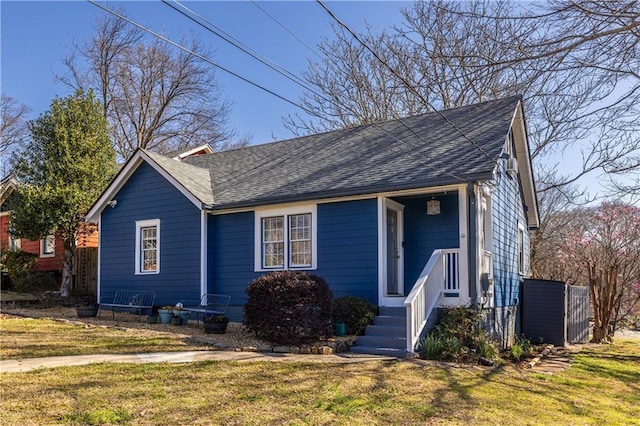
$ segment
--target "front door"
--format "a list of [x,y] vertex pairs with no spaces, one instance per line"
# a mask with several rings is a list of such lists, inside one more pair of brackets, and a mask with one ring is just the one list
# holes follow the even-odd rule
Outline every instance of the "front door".
[[398,261],[399,257],[398,236],[398,211],[387,207],[387,228],[386,232],[387,250],[387,295],[392,296],[400,296],[398,278]]
[[382,236],[381,241],[382,248],[380,262],[382,269],[380,277],[381,283],[379,298],[379,302],[380,306],[403,306],[404,301],[403,252],[403,205],[392,200],[384,198],[380,212]]

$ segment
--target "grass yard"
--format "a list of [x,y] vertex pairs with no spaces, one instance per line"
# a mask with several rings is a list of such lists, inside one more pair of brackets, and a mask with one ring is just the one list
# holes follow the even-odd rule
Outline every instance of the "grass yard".
[[[442,368],[420,362],[402,361],[341,364],[251,362],[201,362],[189,364],[105,364],[0,374],[0,424],[125,424],[138,425],[161,424],[476,424],[532,425],[545,424],[583,424],[640,425],[640,341],[620,340],[614,345],[585,347],[568,370],[554,375],[533,374],[508,366],[490,369],[477,367]],[[123,331],[99,328],[85,329],[56,322],[21,320],[19,337],[6,326],[13,321],[2,321],[2,358],[61,354],[69,345],[71,353],[127,352],[186,348],[178,338],[142,339]]]
[[13,359],[71,355],[156,352],[195,350],[200,347],[191,344],[183,337],[178,337],[173,334],[146,330],[124,329],[89,326],[83,327],[76,324],[71,324],[47,319],[14,318],[0,320],[0,359]]

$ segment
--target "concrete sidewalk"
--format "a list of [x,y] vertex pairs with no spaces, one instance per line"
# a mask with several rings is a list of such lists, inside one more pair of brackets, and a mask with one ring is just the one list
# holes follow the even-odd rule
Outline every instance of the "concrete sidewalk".
[[348,354],[338,355],[305,355],[277,353],[216,351],[190,351],[188,352],[174,352],[127,354],[109,354],[65,356],[20,359],[14,360],[0,360],[0,373],[11,373],[31,371],[41,368],[52,368],[66,366],[78,366],[96,363],[185,363],[201,361],[251,361],[284,362],[346,363],[354,363],[387,360],[398,360],[397,358],[369,355]]

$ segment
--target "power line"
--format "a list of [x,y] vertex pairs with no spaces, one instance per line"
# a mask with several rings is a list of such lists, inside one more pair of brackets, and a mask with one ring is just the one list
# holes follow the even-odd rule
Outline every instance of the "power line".
[[295,34],[291,31],[283,24],[276,18],[261,6],[254,0],[251,0],[252,3],[266,15],[280,26],[293,37],[305,47],[319,58],[324,59],[316,50],[311,47]]
[[492,161],[495,161],[485,150],[469,138],[453,123],[439,111],[411,85],[409,81],[402,76],[373,50],[370,46],[361,40],[359,36],[348,26],[342,21],[324,4],[322,0],[315,0],[341,27],[342,27],[351,34],[354,39],[366,49],[384,66],[410,90],[419,97],[421,101],[427,105],[452,127],[485,156]]
[[299,108],[309,114],[314,116],[318,116],[314,112],[299,104],[273,91],[238,74],[193,51],[179,44],[128,18],[127,17],[99,4],[93,0],[86,0],[90,3],[115,16],[160,39],[185,52],[190,54],[215,67],[247,83],[288,103]]
[[[177,43],[130,19],[125,16],[95,2],[94,0],[86,0],[90,3],[152,35],[188,53],[197,57],[207,63],[228,73],[233,76],[242,80],[290,104],[299,108],[312,116],[323,119],[319,114],[268,89],[241,76],[236,73],[185,47]],[[371,125],[381,129],[385,133],[401,144],[408,144],[408,142],[403,142],[394,135],[382,127],[380,123],[372,123]],[[419,139],[426,144],[426,141],[400,119],[394,117],[394,119]],[[445,170],[440,171],[458,180],[465,180],[460,177],[452,173]],[[371,143],[375,143],[363,135],[358,135]],[[431,156],[427,153],[424,153],[428,160],[432,160]],[[296,151],[290,154],[296,154]]]
[[328,101],[330,100],[307,84],[309,83],[284,68],[273,61],[256,52],[252,49],[199,14],[176,0],[172,1],[188,12],[179,9],[168,0],[162,0],[163,3],[192,21],[196,23],[205,29],[266,66],[303,88]]

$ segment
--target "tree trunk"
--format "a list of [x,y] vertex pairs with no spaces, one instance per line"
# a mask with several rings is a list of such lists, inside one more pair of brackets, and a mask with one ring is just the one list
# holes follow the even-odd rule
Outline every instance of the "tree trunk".
[[75,245],[75,239],[71,241],[64,241],[64,262],[62,274],[62,280],[60,289],[60,293],[61,297],[69,297],[73,270],[73,263],[75,255],[76,243]]
[[617,288],[618,274],[618,266],[611,266],[606,272],[601,269],[596,271],[595,264],[588,263],[589,280],[590,290],[594,314],[594,328],[591,343],[610,343],[613,341],[614,331],[611,326],[611,322],[614,315],[619,297],[619,293]]

